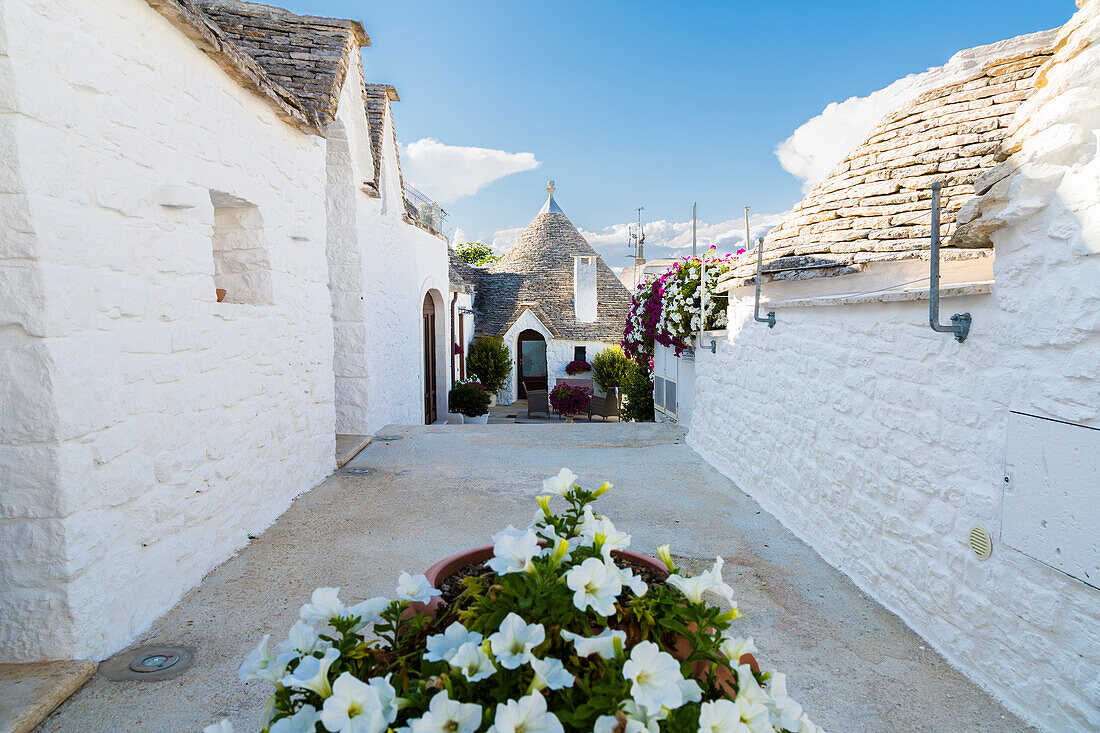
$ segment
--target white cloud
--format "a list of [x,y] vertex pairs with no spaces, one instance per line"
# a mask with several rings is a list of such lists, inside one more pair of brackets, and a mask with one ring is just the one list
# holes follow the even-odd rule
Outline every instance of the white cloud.
[[448,145],[431,138],[423,138],[404,147],[402,154],[403,175],[411,184],[421,189],[441,203],[450,203],[464,196],[472,195],[494,181],[511,174],[536,169],[541,165],[531,152],[512,153],[488,148]]
[[[691,254],[691,221],[672,222],[659,220],[645,223],[645,256],[647,260],[679,257]],[[628,263],[632,254],[628,235],[630,223],[623,222],[592,232],[581,230],[582,234],[608,265],[617,270]],[[733,252],[744,246],[745,218],[741,218],[710,224],[700,221],[697,225],[698,252],[714,245],[723,253]],[[786,213],[774,214],[754,214],[749,217],[752,238],[762,237],[782,220]],[[500,230],[494,234],[492,245],[495,250],[502,253],[512,246],[527,227]]]
[[955,83],[970,75],[990,59],[1005,57],[1049,43],[1051,31],[1027,35],[963,51],[954,55],[944,66],[931,68],[921,74],[912,74],[896,81],[884,88],[862,97],[853,96],[842,102],[831,102],[823,111],[800,126],[775,151],[782,167],[793,175],[803,180],[803,191],[807,192],[827,175],[891,111],[914,99],[925,91]]

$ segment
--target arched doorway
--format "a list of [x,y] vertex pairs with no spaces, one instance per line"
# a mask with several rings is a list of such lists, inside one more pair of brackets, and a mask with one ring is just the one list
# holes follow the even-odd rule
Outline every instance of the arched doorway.
[[541,333],[531,329],[527,329],[520,333],[517,343],[517,373],[518,377],[517,396],[520,400],[526,398],[526,388],[548,390],[546,351],[546,342]]
[[437,391],[436,356],[436,314],[435,305],[431,293],[427,293],[424,298],[422,310],[423,327],[424,379],[424,414],[425,424],[433,424],[437,419],[436,396]]

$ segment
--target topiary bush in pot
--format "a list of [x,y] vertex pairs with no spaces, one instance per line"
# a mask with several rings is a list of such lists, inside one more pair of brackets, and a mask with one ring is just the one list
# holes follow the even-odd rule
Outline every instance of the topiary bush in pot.
[[478,338],[470,346],[466,361],[467,371],[493,395],[499,392],[505,384],[512,368],[511,352],[500,338]]
[[622,388],[627,371],[633,362],[628,358],[620,347],[610,347],[598,353],[592,361],[593,378],[596,383],[606,394],[611,395],[613,391],[621,408]]
[[491,395],[479,381],[458,382],[448,393],[449,409],[451,413],[461,414],[468,418],[475,418],[487,414],[490,407]]

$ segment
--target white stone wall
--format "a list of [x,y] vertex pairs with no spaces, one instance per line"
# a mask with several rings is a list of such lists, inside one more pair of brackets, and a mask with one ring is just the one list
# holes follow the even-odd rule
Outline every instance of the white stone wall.
[[397,154],[394,139],[392,108],[386,106],[380,198],[372,198],[361,190],[361,182],[373,178],[373,165],[361,94],[361,67],[351,66],[341,96],[338,118],[325,132],[329,142],[328,216],[335,359],[337,433],[372,434],[387,424],[420,424],[424,422],[424,364],[421,313],[425,294],[431,292],[436,306],[437,414],[445,417],[450,359],[449,344],[448,243],[403,220],[404,211]]
[[1019,147],[1003,187],[984,207],[986,217],[1003,223],[994,233],[996,281],[990,295],[945,300],[943,318],[967,310],[973,315],[973,328],[965,344],[928,329],[926,302],[779,309],[774,330],[752,321],[752,300],[731,303],[729,337],[713,356],[705,353],[696,361],[697,391],[689,438],[692,446],[873,597],[900,616],[949,659],[1020,714],[1053,731],[1100,729],[1100,592],[996,542],[992,558],[981,562],[966,545],[971,526],[999,527],[1008,416],[1010,409],[1100,428],[1100,184],[1100,166],[1095,141],[1100,125],[1100,25],[1094,0],[1075,17],[1076,32],[1068,38],[1047,72],[1046,86],[1017,114]]
[[[242,89],[165,19],[140,0],[25,0],[0,6],[0,364],[0,662],[76,657],[99,658],[121,647],[287,507],[296,493],[322,480],[334,468],[333,351],[325,244],[325,141],[288,127],[260,100]],[[268,306],[215,301],[212,192],[250,206],[251,246],[263,242]]]

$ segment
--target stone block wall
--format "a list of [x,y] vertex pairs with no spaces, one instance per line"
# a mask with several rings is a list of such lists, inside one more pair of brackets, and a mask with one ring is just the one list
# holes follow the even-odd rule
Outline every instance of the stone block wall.
[[697,393],[688,441],[703,456],[865,590],[922,634],[950,661],[993,692],[1012,710],[1052,731],[1100,728],[1100,591],[997,543],[991,558],[981,562],[966,544],[972,525],[999,526],[1009,410],[1100,428],[1100,185],[1100,165],[1095,142],[1100,126],[1100,2],[1090,1],[1062,32],[1053,59],[1039,71],[1039,91],[1018,110],[1006,148],[1011,155],[1002,179],[978,204],[996,251],[992,294],[944,301],[944,316],[969,310],[975,321],[965,343],[929,330],[927,302],[780,309],[774,330],[752,321],[752,300],[731,302],[729,337],[714,356],[696,361]]
[[[0,198],[5,226],[0,236],[0,613],[0,662],[106,655],[124,645],[221,562],[284,511],[296,493],[321,481],[334,468],[333,352],[325,242],[325,141],[287,125],[262,101],[239,87],[189,40],[146,4],[129,0],[28,0],[0,5]],[[215,203],[229,200],[248,209],[247,224],[263,248],[265,304],[215,302]]]

